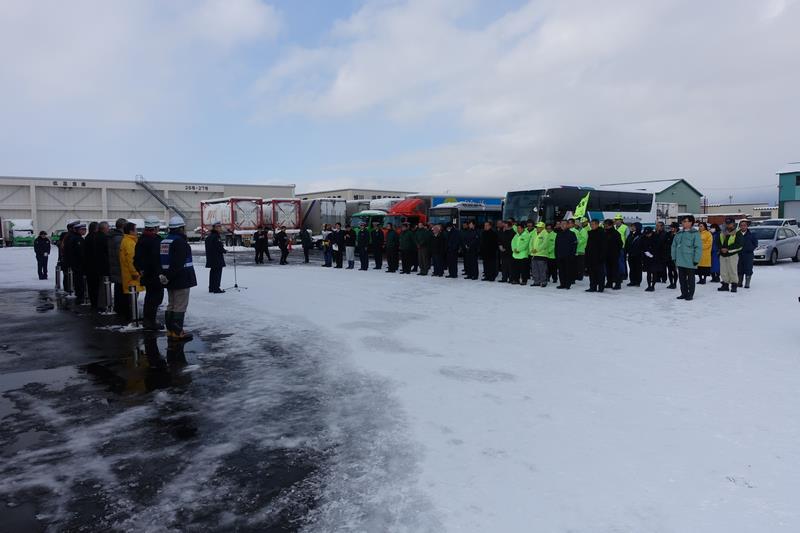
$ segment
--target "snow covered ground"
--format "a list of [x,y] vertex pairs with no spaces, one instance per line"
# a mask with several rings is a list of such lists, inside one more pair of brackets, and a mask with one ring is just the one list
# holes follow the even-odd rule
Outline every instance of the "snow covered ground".
[[[291,435],[261,435],[253,428],[259,419],[248,414],[261,401],[276,404],[292,384],[270,379],[270,367],[259,368],[260,341],[307,347],[314,355],[315,386],[325,398],[324,433],[337,442],[330,468],[320,482],[320,501],[311,530],[611,532],[800,532],[800,400],[800,352],[797,323],[800,265],[784,262],[776,267],[756,266],[752,289],[736,294],[718,293],[714,284],[698,287],[694,302],[681,302],[661,284],[653,295],[634,289],[586,295],[581,284],[568,291],[393,274],[327,269],[314,265],[239,266],[238,282],[248,290],[211,296],[206,290],[207,270],[197,267],[200,286],[192,292],[186,328],[234,333],[226,347],[251,356],[241,370],[248,377],[241,394],[221,397],[220,417],[242,416],[229,430],[291,442]],[[52,283],[37,281],[31,250],[0,250],[0,287],[39,288]],[[223,287],[234,284],[230,267],[223,275]],[[156,512],[152,525],[165,518]]]

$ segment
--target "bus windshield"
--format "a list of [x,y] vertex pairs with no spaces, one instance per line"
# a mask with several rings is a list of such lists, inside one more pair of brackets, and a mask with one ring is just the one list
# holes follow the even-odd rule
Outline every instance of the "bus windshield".
[[456,209],[452,208],[436,208],[429,211],[429,222],[432,224],[440,224],[444,226],[454,222],[457,217]]
[[530,219],[535,222],[538,221],[540,199],[544,191],[542,190],[530,190],[528,191],[519,191],[507,193],[503,214],[503,216],[506,220],[513,218],[518,221],[524,221]]

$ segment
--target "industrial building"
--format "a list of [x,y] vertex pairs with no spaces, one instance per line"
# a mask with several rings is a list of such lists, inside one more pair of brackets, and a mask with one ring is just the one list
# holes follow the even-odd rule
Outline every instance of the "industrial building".
[[673,203],[678,204],[678,213],[701,213],[701,201],[703,194],[685,179],[663,179],[659,180],[653,180],[630,182],[605,184],[602,186],[627,187],[636,190],[655,193],[657,203]]
[[399,191],[366,189],[354,189],[340,189],[302,193],[298,193],[296,197],[302,200],[324,198],[340,198],[346,200],[369,200],[387,198],[403,198],[416,192],[408,191]]
[[751,220],[764,220],[778,217],[778,207],[766,205],[763,203],[738,203],[736,204],[712,204],[704,205],[702,213],[707,214],[745,214]]
[[174,213],[182,215],[190,232],[200,225],[200,201],[225,197],[294,198],[296,185],[262,185],[192,182],[147,181],[139,177],[134,180],[102,180],[70,178],[0,177],[0,219],[31,219],[36,231],[43,230],[49,233],[65,228],[68,220],[114,220],[118,218],[137,219],[153,216],[165,221]]
[[781,218],[800,218],[800,162],[797,162],[789,164],[778,172],[779,184],[779,212],[778,216]]

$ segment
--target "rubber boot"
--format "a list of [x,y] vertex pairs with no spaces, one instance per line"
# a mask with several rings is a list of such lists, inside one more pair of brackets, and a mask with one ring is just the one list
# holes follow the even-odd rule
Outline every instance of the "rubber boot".
[[729,291],[729,284],[724,282],[723,282],[719,288],[717,290],[721,292]]
[[174,340],[181,342],[187,342],[193,340],[193,335],[189,333],[185,332],[183,328],[184,324],[185,313],[173,312],[174,318],[173,322],[175,327],[175,334],[173,337]]
[[164,315],[165,325],[167,332],[168,336],[171,337],[175,336],[175,327],[173,321],[174,320],[172,311],[165,311]]
[[621,282],[614,283],[613,290],[621,290]]
[[354,269],[355,261],[348,261],[348,265],[347,269]]
[[730,292],[732,293],[736,293],[738,288],[738,285],[736,284],[731,284],[730,288]]
[[745,283],[744,288],[749,289],[750,287],[751,275],[746,275],[745,278]]
[[739,277],[738,283],[738,287],[742,287],[743,285],[743,277],[741,274]]

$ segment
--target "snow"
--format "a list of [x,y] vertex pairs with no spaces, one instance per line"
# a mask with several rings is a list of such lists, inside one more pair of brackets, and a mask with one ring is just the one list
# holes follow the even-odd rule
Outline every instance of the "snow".
[[[756,266],[752,289],[735,294],[718,293],[714,284],[698,286],[694,302],[681,302],[661,284],[653,295],[631,288],[600,294],[584,294],[585,283],[568,291],[393,274],[328,269],[313,265],[238,267],[238,283],[250,289],[213,296],[206,292],[207,269],[197,268],[199,287],[192,292],[186,328],[198,331],[213,324],[239,333],[227,341],[242,353],[254,353],[254,339],[304,347],[321,358],[322,364],[307,362],[319,376],[307,384],[326,396],[328,433],[341,439],[333,466],[320,485],[322,496],[315,529],[328,530],[606,532],[792,532],[800,530],[797,494],[800,483],[800,360],[796,334],[800,265],[784,262],[775,267]],[[250,410],[258,402],[280,405],[280,395],[303,381],[285,383],[258,367],[258,358],[245,360],[242,372],[252,377],[248,388],[209,405],[223,420],[242,413],[233,430],[259,438],[281,439],[281,435],[262,435]],[[52,281],[37,281],[32,249],[0,249],[0,287],[52,288]],[[164,492],[183,505],[191,505],[182,495],[193,479],[181,479]],[[226,268],[222,285],[232,285],[233,269]]]

